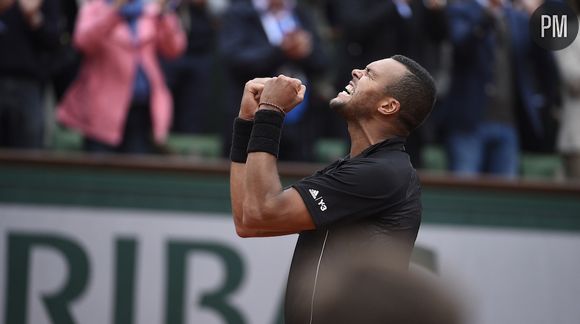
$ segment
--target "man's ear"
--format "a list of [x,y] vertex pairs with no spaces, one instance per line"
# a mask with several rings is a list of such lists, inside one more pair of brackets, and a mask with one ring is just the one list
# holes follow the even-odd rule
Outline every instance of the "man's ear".
[[400,109],[400,102],[392,97],[388,97],[382,102],[380,107],[378,109],[379,112],[384,115],[391,115],[397,113]]

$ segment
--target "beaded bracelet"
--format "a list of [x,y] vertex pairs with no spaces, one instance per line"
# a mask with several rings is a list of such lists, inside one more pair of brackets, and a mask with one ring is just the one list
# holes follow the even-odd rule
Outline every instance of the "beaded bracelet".
[[266,105],[272,107],[276,109],[284,115],[282,116],[286,116],[286,113],[283,108],[275,104],[268,102],[260,102],[259,105],[260,108],[262,105]]

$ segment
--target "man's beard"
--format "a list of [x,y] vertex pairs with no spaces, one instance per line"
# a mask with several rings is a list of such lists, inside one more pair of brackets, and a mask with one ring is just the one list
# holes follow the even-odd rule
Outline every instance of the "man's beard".
[[333,112],[334,111],[337,113],[346,120],[348,120],[352,117],[348,110],[348,103],[344,102],[337,98],[334,98],[330,100],[329,105],[329,106]]
[[335,98],[330,100],[329,105],[331,110],[335,111],[348,122],[348,121],[352,121],[362,119],[366,119],[370,117],[370,110],[366,107],[353,105],[352,100],[345,102],[337,98]]
[[338,98],[334,98],[329,101],[329,107],[334,111],[339,111],[343,109],[346,104],[345,102],[341,102]]

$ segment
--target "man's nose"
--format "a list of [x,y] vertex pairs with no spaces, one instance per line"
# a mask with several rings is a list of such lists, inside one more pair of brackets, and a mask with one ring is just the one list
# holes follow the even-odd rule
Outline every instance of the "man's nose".
[[353,68],[352,73],[351,73],[354,78],[360,79],[362,76],[363,71],[359,69],[354,69]]

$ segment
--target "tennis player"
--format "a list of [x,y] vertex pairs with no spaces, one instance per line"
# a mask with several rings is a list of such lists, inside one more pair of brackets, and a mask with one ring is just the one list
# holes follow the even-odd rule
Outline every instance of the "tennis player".
[[[230,180],[231,200],[236,231],[240,237],[274,236],[299,233],[287,284],[285,307],[285,324],[317,323],[317,305],[324,301],[317,300],[317,289],[329,288],[325,280],[338,269],[345,273],[351,266],[363,264],[367,267],[406,270],[420,225],[422,208],[420,182],[405,150],[405,138],[426,119],[433,107],[436,92],[433,80],[427,71],[411,59],[399,55],[373,62],[365,68],[352,70],[352,79],[342,92],[330,101],[330,107],[346,119],[351,142],[350,154],[287,188],[282,188],[277,169],[279,142],[285,115],[302,101],[306,87],[298,80],[281,75],[273,78],[254,79],[246,84],[238,117],[234,122]],[[348,290],[336,293],[348,295]]]

